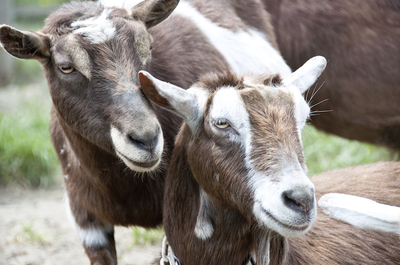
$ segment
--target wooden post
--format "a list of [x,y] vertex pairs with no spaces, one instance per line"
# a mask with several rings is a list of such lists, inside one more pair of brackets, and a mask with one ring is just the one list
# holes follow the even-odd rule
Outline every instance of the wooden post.
[[[3,48],[0,48],[0,87],[10,83],[14,68],[14,58],[5,52]],[[0,25],[3,24],[14,25],[15,11],[13,0],[1,0],[0,17]]]

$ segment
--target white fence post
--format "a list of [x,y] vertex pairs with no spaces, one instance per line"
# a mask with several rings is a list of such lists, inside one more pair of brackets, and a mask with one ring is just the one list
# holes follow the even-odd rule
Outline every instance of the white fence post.
[[[0,47],[0,86],[7,85],[10,81],[13,73],[14,67],[14,59],[9,55]],[[13,0],[1,0],[0,7],[0,25],[3,24],[13,25],[15,17],[15,10]]]

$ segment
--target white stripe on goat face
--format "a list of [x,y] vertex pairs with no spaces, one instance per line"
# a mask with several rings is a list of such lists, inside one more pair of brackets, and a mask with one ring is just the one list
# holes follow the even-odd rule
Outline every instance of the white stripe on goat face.
[[105,8],[99,16],[95,17],[91,17],[87,19],[73,22],[71,25],[76,30],[72,31],[76,34],[82,35],[92,43],[96,44],[97,43],[101,43],[114,38],[116,33],[116,30],[112,22],[108,17],[112,9]]
[[[243,146],[246,146],[248,143],[248,138],[251,133],[250,128],[250,124],[248,114],[243,102],[238,92],[235,88],[231,87],[224,87],[217,91],[214,96],[212,105],[210,111],[210,117],[209,122],[211,123],[210,126],[215,134],[219,135],[224,134],[233,142],[239,143]],[[229,123],[230,127],[223,129],[219,129],[214,123],[220,121],[225,121]]]
[[[309,230],[311,224],[315,219],[316,213],[315,206],[314,187],[307,175],[301,145],[301,131],[309,114],[309,108],[297,88],[293,87],[288,88],[284,87],[274,88],[270,87],[260,93],[265,98],[266,109],[265,113],[274,115],[262,117],[253,110],[249,114],[252,133],[248,133],[246,141],[246,164],[249,170],[249,184],[254,196],[254,202],[253,213],[260,224],[274,230],[284,236],[297,236],[303,234]],[[254,131],[263,129],[255,125],[255,118],[258,114],[258,119],[270,119],[274,117],[277,129],[271,128],[273,141],[269,137],[267,133],[264,135]],[[259,167],[265,157],[266,168]],[[262,139],[255,139],[255,137],[262,137]],[[261,109],[263,106],[255,106]],[[275,112],[273,109],[276,103]],[[270,113],[266,110],[271,109]]]

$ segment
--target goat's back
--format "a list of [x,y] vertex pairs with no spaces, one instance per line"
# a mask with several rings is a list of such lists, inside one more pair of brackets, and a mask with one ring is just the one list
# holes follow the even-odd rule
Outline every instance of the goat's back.
[[318,87],[324,82],[323,86],[315,96],[310,92],[306,98],[311,98],[311,105],[315,105],[312,111],[329,111],[313,118],[313,125],[324,131],[348,138],[383,145],[400,151],[400,141],[398,136],[400,131],[400,77],[398,73],[400,69],[400,46],[395,44],[400,43],[400,5],[398,0],[355,0],[351,1],[309,0],[290,1],[276,0],[263,0],[267,9],[271,12],[279,46],[283,56],[292,69],[296,69],[312,56],[322,55],[329,61],[328,66],[319,79]]

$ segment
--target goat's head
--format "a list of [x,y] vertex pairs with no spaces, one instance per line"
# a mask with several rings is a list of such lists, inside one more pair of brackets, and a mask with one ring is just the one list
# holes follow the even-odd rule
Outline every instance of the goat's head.
[[[311,110],[302,95],[315,81],[325,67],[327,61],[322,57],[315,57],[291,75],[282,81],[278,77],[258,78],[247,77],[241,78],[231,75],[218,76],[214,75],[206,77],[186,91],[173,85],[160,81],[143,71],[138,74],[144,93],[155,103],[181,116],[186,121],[178,139],[184,139],[189,164],[194,177],[206,194],[220,204],[236,209],[262,226],[274,230],[284,236],[294,236],[303,234],[308,230],[316,215],[314,187],[307,176],[301,141],[301,132]],[[177,147],[182,143],[176,142]]]
[[21,31],[6,25],[0,26],[0,42],[7,52],[20,59],[35,59],[42,63],[49,85],[52,98],[58,117],[69,126],[71,130],[105,150],[117,154],[128,167],[136,171],[147,171],[155,169],[161,160],[164,141],[160,125],[148,99],[140,91],[137,73],[148,65],[151,58],[152,38],[147,30],[167,18],[177,5],[180,0],[146,0],[129,9],[112,8],[93,2],[74,2],[63,6],[47,18],[44,28],[39,32]]

